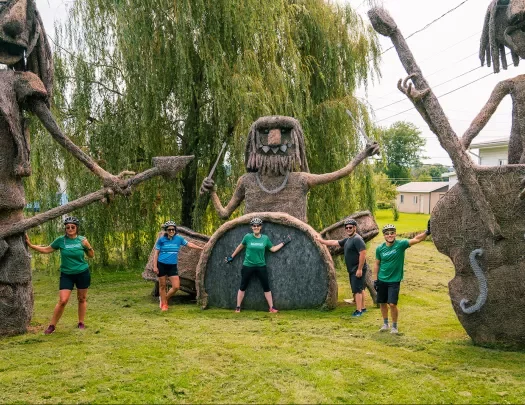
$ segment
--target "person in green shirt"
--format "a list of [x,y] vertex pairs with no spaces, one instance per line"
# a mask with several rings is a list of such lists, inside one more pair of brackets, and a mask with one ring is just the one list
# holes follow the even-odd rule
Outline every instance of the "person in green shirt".
[[[374,271],[376,276],[376,280],[374,284],[377,291],[377,301],[380,305],[381,313],[384,321],[379,332],[385,332],[389,330],[393,334],[398,334],[398,308],[397,306],[400,288],[400,282],[403,280],[405,251],[410,247],[425,240],[430,233],[430,220],[426,231],[409,240],[407,239],[396,239],[396,226],[389,224],[385,225],[382,230],[385,240],[385,242],[376,248],[376,259]],[[390,329],[388,321],[388,310],[390,309],[392,320],[392,328]]]
[[231,255],[225,258],[225,263],[231,263],[238,254],[246,247],[246,252],[241,273],[241,284],[237,296],[237,304],[235,312],[240,312],[243,299],[250,280],[253,275],[257,276],[261,282],[266,300],[269,306],[269,312],[276,313],[279,311],[273,306],[273,300],[271,291],[269,285],[265,255],[266,249],[275,253],[292,240],[289,235],[285,240],[274,246],[267,235],[261,233],[263,221],[257,217],[253,217],[250,222],[253,232],[244,236],[242,241]]
[[57,238],[48,246],[40,246],[32,244],[26,234],[26,242],[29,247],[41,253],[48,254],[60,249],[61,260],[60,269],[59,300],[55,307],[51,321],[44,333],[49,335],[55,331],[56,325],[61,317],[68,302],[72,291],[75,285],[77,289],[78,311],[78,329],[85,329],[84,321],[87,307],[87,293],[91,280],[88,263],[85,259],[86,254],[89,258],[94,257],[94,251],[89,242],[84,236],[78,235],[79,221],[76,217],[68,217],[64,219],[65,235]]

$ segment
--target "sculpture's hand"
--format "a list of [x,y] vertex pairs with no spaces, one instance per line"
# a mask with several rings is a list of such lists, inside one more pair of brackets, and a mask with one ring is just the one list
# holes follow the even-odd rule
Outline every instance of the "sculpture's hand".
[[215,184],[213,179],[206,177],[203,181],[201,186],[200,191],[201,194],[208,193],[214,189]]
[[418,90],[414,88],[412,82],[408,83],[408,79],[409,80],[416,76],[415,74],[411,74],[404,79],[399,79],[397,86],[400,91],[404,94],[414,103],[418,102],[427,95],[428,95],[430,91],[429,87],[423,90]]
[[371,156],[380,154],[380,148],[378,143],[377,142],[367,143],[365,150],[367,156]]

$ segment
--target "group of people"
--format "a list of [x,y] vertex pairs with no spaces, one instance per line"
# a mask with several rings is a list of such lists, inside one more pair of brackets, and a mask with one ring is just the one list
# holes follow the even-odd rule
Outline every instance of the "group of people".
[[[77,287],[78,313],[78,328],[83,330],[87,305],[86,301],[91,279],[86,256],[90,258],[94,257],[94,251],[87,238],[79,235],[79,220],[73,216],[64,219],[65,234],[57,238],[48,246],[33,245],[26,234],[27,245],[38,252],[46,254],[59,250],[61,255],[59,294],[59,300],[55,307],[51,321],[44,333],[49,334],[54,332],[68,302],[74,287]],[[374,287],[377,291],[377,302],[380,306],[383,322],[380,331],[398,334],[398,303],[401,281],[403,280],[405,251],[410,247],[425,240],[430,233],[430,220],[427,230],[411,239],[396,239],[396,227],[391,224],[385,225],[382,229],[385,242],[376,248],[374,271],[375,276]],[[266,264],[266,251],[277,252],[292,240],[289,235],[282,241],[274,246],[268,236],[262,233],[263,220],[255,216],[250,222],[252,232],[245,235],[231,255],[225,258],[225,263],[230,264],[244,248],[246,251],[241,272],[241,283],[237,294],[236,313],[240,312],[243,299],[251,278],[256,277],[260,280],[271,314],[279,311],[274,306]],[[168,220],[163,226],[165,233],[156,240],[153,271],[157,274],[159,282],[159,304],[161,311],[167,311],[170,298],[178,291],[180,284],[178,269],[178,254],[182,246],[203,250],[201,246],[188,241],[178,234],[176,223]],[[364,293],[366,274],[370,270],[366,261],[366,244],[357,231],[357,222],[351,218],[344,220],[346,238],[339,240],[324,240],[317,234],[316,239],[319,243],[329,246],[342,247],[356,308],[352,316],[360,318],[366,311]],[[166,291],[168,277],[171,283],[170,291]],[[392,322],[390,327],[388,314],[389,310]]]

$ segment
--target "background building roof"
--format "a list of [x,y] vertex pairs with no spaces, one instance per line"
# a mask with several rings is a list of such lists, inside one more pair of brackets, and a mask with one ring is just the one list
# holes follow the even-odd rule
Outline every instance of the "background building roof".
[[417,192],[428,193],[439,190],[439,189],[447,187],[448,189],[449,182],[411,182],[400,186],[396,188],[398,192]]

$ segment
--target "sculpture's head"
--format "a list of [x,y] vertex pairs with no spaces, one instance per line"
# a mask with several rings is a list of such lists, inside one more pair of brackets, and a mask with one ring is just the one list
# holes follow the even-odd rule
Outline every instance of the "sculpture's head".
[[500,71],[500,62],[503,69],[507,68],[506,52],[505,47],[509,48],[514,65],[518,66],[520,58],[525,58],[525,0],[493,0],[489,6],[486,13],[480,48],[480,58],[482,65],[486,62],[489,67],[492,63],[495,74]]
[[22,71],[27,70],[36,74],[43,82],[49,94],[51,94],[53,77],[52,55],[41,19],[36,9],[35,0],[0,0],[0,63],[4,64],[13,69]]
[[283,175],[291,171],[309,171],[305,150],[305,144],[303,131],[298,121],[292,117],[280,116],[267,116],[260,118],[253,123],[250,130],[246,145],[245,154],[245,164],[248,171],[258,171],[263,174],[276,175]]

